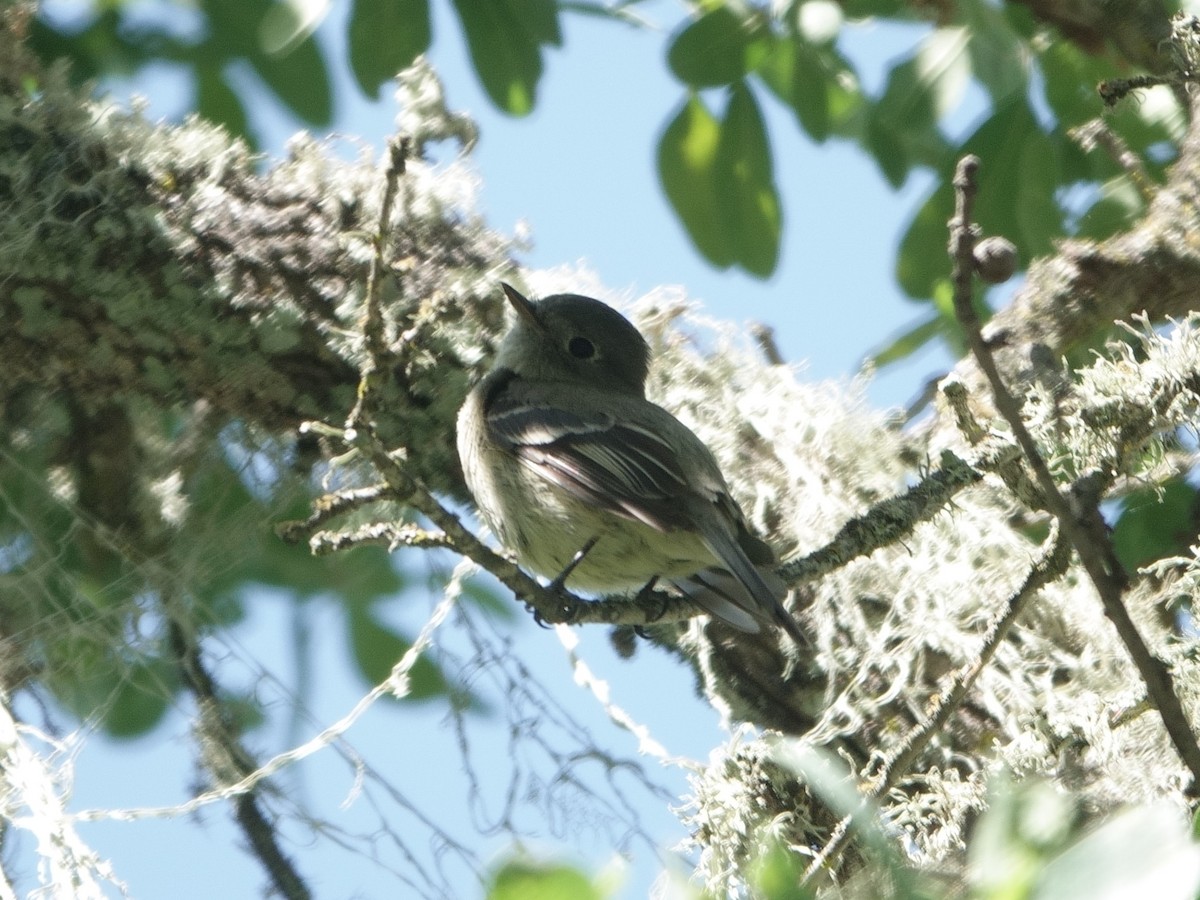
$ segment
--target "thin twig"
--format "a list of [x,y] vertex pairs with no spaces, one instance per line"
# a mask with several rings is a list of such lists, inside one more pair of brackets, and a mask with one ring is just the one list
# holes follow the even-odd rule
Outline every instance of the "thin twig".
[[[992,660],[1018,617],[1031,599],[1041,588],[1057,579],[1066,571],[1070,560],[1069,544],[1062,540],[1055,528],[1044,545],[1042,552],[1031,568],[1024,581],[1007,599],[1002,610],[985,633],[979,655],[957,671],[948,687],[933,694],[933,703],[922,721],[912,728],[880,764],[863,796],[864,805],[880,798],[894,787],[964,701],[978,677]],[[832,831],[830,837],[806,870],[803,885],[811,887],[822,872],[827,872],[851,836],[851,824],[860,813],[856,812],[844,817]]]
[[1140,194],[1143,202],[1149,203],[1155,192],[1155,187],[1140,157],[1131,150],[1123,138],[1112,130],[1104,119],[1098,118],[1068,130],[1067,135],[1073,140],[1087,153],[1097,148],[1103,149],[1126,174]]
[[457,549],[443,532],[425,529],[410,523],[398,523],[377,522],[364,525],[353,531],[320,531],[313,534],[309,540],[309,548],[314,555],[326,555],[360,546],[384,546],[390,551],[402,546],[424,549],[446,548]]
[[[255,762],[238,740],[219,697],[215,682],[203,661],[198,644],[176,616],[168,615],[170,642],[183,681],[196,700],[205,767],[220,786],[246,778],[257,770]],[[232,796],[236,818],[254,853],[266,870],[275,889],[289,900],[309,900],[311,892],[292,862],[281,849],[274,828],[260,807],[258,785]]]
[[977,189],[978,158],[969,154],[959,162],[954,181],[957,211],[950,223],[950,250],[953,263],[954,308],[969,347],[991,387],[995,407],[1008,424],[1029,465],[1048,511],[1058,520],[1064,536],[1072,546],[1099,595],[1106,615],[1113,623],[1142,678],[1176,750],[1192,777],[1187,793],[1194,793],[1200,783],[1200,748],[1178,696],[1168,666],[1148,649],[1123,603],[1129,579],[1112,546],[1106,526],[1097,506],[1101,497],[1076,494],[1074,504],[1063,495],[1022,418],[1021,406],[1007,389],[980,326],[973,304],[973,249],[977,234],[972,221],[972,208]]
[[457,571],[448,584],[445,594],[410,646],[385,679],[360,698],[351,710],[305,743],[278,754],[244,775],[236,782],[218,786],[182,803],[170,806],[115,810],[109,809],[90,809],[74,814],[77,821],[117,820],[124,821],[183,816],[194,812],[209,804],[252,792],[266,779],[289,766],[307,758],[328,747],[348,732],[383,695],[402,699],[411,692],[410,674],[413,667],[431,644],[434,633],[444,622],[453,608],[461,585],[461,576]]
[[750,334],[758,345],[764,359],[772,366],[779,366],[784,365],[785,361],[779,349],[773,327],[763,323],[757,322],[750,325]]
[[362,332],[366,347],[366,357],[362,366],[356,402],[347,420],[347,428],[353,429],[365,421],[367,400],[377,378],[386,370],[382,363],[387,351],[381,302],[381,285],[387,262],[386,255],[390,240],[394,206],[401,177],[405,174],[410,141],[406,135],[389,139],[387,146],[388,160],[385,172],[385,186],[376,229],[372,238],[374,249],[368,274]]
[[312,504],[313,510],[307,519],[296,521],[281,522],[276,527],[276,532],[280,538],[291,543],[298,543],[307,539],[311,541],[318,532],[317,530],[328,521],[377,501],[389,499],[385,485],[378,484],[361,488],[340,490],[317,498]]

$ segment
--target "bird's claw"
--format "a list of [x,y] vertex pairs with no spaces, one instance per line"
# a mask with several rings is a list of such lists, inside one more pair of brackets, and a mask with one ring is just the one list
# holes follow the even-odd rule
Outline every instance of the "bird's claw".
[[[641,588],[635,597],[635,601],[641,603],[654,598],[654,592],[656,584],[659,580],[659,576],[654,576]],[[657,612],[652,615],[648,615],[646,625],[654,624],[664,616],[669,606],[669,599],[665,595],[657,598],[660,604]],[[637,626],[639,630],[645,626]]]

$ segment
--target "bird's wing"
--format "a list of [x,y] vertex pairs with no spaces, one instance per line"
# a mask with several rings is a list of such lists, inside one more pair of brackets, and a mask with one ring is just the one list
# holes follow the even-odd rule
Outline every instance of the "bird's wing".
[[618,423],[606,412],[567,409],[560,405],[550,406],[543,399],[512,396],[499,396],[488,409],[487,420],[494,437],[535,472],[582,500],[664,531],[692,527],[692,522],[679,500],[693,492],[673,448],[650,427],[635,423]]
[[[696,437],[651,403],[638,414],[618,424],[610,414],[589,408],[582,391],[574,408],[568,409],[562,398],[530,390],[501,392],[487,407],[487,420],[493,438],[540,475],[585,502],[644,523],[663,532],[685,529],[697,532],[722,567],[674,580],[677,587],[708,611],[743,631],[758,632],[760,621],[780,623],[797,641],[805,640],[797,624],[779,603],[788,590],[770,569],[774,557],[766,544],[750,535],[714,461]],[[668,420],[682,430],[672,432],[683,447],[673,446],[660,436]],[[686,473],[679,459],[682,451],[693,464]],[[658,416],[667,417],[660,427],[654,427]]]

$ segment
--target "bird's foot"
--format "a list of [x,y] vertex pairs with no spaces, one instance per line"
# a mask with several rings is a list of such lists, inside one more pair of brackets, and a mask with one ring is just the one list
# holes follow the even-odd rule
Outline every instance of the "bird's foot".
[[558,575],[548,584],[548,589],[560,594],[565,592],[565,583],[570,576],[594,547],[598,541],[598,537],[592,537],[587,540]]
[[[640,637],[645,638],[649,637],[645,630],[646,625],[652,624],[660,619],[666,612],[669,602],[664,596],[661,600],[660,609],[652,616],[647,615],[647,622],[643,625],[634,626],[635,633]],[[655,575],[638,591],[634,602],[641,602],[646,601],[654,597],[654,590],[659,580],[659,576]]]

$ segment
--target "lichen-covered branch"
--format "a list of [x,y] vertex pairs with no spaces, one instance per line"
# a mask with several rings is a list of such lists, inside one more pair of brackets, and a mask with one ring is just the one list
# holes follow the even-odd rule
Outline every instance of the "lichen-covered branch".
[[950,223],[954,289],[954,309],[975,359],[987,379],[995,405],[1020,446],[1049,511],[1055,516],[1064,535],[1079,557],[1137,669],[1179,755],[1192,773],[1191,794],[1200,789],[1200,744],[1177,693],[1170,668],[1149,649],[1125,607],[1130,578],[1115,553],[1099,506],[1114,474],[1104,469],[1089,474],[1069,501],[1060,490],[1024,420],[1024,412],[1006,384],[983,337],[973,303],[974,245],[977,237],[971,216],[980,164],[978,158],[969,155],[961,160],[955,174],[956,212]]

